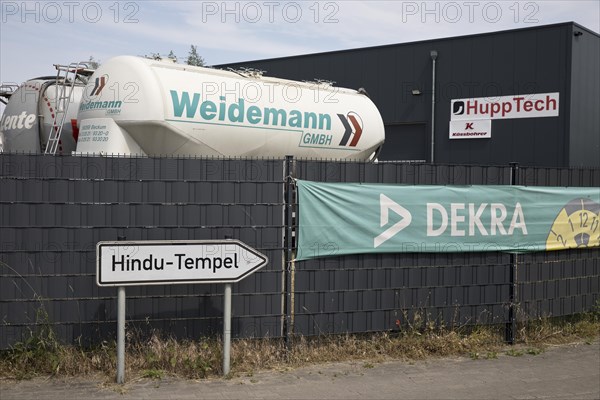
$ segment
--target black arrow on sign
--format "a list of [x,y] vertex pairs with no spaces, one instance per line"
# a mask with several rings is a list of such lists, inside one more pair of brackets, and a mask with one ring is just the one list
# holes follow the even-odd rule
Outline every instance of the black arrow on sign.
[[345,146],[347,143],[351,135],[352,131],[352,129],[348,122],[346,118],[343,114],[337,114],[345,128],[345,132],[343,137],[339,144],[341,146]]
[[90,96],[94,96],[94,94],[98,88],[99,84],[99,79],[98,76],[95,80],[95,85],[91,93],[90,92]]

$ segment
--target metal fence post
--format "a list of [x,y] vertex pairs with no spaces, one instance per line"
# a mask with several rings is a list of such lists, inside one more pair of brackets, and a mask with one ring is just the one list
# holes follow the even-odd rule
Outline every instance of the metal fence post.
[[[506,325],[506,341],[511,345],[515,343],[516,325],[516,314],[517,292],[518,254],[514,253],[510,253],[510,264],[511,262],[509,277],[509,311],[508,322]],[[519,163],[514,162],[510,162],[510,185],[513,186],[518,184]]]
[[[125,343],[126,339],[125,335],[126,293],[124,286],[118,286],[117,307],[117,375],[116,380],[118,384],[123,384],[125,380]],[[118,241],[125,241],[127,237],[123,236],[118,236]]]
[[285,317],[283,331],[287,348],[291,343],[291,336],[293,333],[293,289],[292,282],[293,278],[292,273],[293,247],[293,196],[294,184],[292,175],[293,173],[293,156],[286,156],[284,164],[284,180],[285,178],[284,189],[285,217],[284,222],[285,226],[284,255],[284,307]]

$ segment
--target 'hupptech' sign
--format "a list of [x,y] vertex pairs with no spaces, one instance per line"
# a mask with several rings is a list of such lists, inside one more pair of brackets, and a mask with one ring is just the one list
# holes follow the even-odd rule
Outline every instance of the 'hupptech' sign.
[[506,186],[408,186],[373,184],[298,182],[299,198],[299,229],[298,260],[331,255],[395,252],[461,252],[494,251],[524,252],[600,246],[600,188],[565,188]]

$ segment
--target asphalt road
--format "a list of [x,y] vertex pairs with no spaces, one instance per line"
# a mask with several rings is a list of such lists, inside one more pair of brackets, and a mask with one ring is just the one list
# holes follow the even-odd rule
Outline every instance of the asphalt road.
[[124,385],[106,383],[106,379],[85,377],[64,379],[37,378],[33,380],[17,382],[0,379],[0,400],[51,399],[245,399],[533,399],[600,399],[600,341],[590,344],[566,345],[548,348],[542,354],[515,357],[500,353],[497,359],[446,358],[412,362],[396,361],[381,363],[358,362],[317,365],[286,371],[265,371],[230,379],[184,380],[169,378],[158,380],[144,379],[129,381]]

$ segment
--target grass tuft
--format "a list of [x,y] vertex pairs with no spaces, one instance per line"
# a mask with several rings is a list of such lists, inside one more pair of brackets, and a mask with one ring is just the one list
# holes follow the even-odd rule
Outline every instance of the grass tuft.
[[[506,350],[503,326],[483,326],[448,329],[425,323],[397,331],[368,334],[325,335],[313,337],[295,336],[287,346],[283,339],[269,338],[233,340],[231,351],[231,372],[228,377],[239,376],[252,377],[257,370],[272,369],[283,371],[305,365],[329,362],[359,361],[365,369],[373,368],[375,363],[398,359],[410,362],[426,358],[464,355],[476,359],[496,359],[501,352],[510,356],[537,355],[542,353],[545,346],[553,344],[575,342],[594,343],[600,336],[600,313],[592,313],[565,319],[539,319],[521,326],[518,332],[517,346]],[[0,377],[15,379],[27,379],[40,375],[74,376],[100,373],[113,380],[116,369],[116,342],[103,342],[91,349],[78,345],[63,345],[58,342],[50,324],[42,323],[47,317],[41,311],[39,317],[38,329],[22,342],[15,344],[12,349],[0,353]],[[154,333],[148,337],[128,331],[126,347],[126,375],[131,379],[138,377],[161,379],[168,375],[191,379],[200,379],[222,375],[222,343],[220,339],[202,338],[195,340],[179,340]]]

